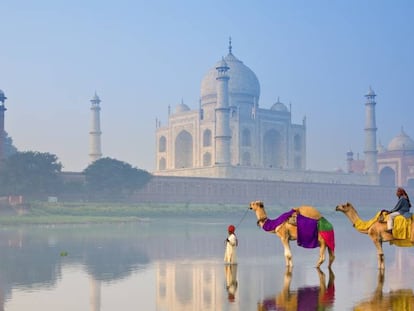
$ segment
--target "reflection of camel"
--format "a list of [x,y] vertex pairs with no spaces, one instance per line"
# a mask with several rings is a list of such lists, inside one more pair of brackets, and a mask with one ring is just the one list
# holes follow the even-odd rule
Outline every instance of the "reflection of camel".
[[[284,254],[287,267],[293,267],[292,256],[289,241],[296,240],[298,239],[298,232],[296,223],[296,219],[300,213],[302,215],[314,219],[320,219],[322,218],[319,212],[315,208],[308,206],[303,206],[293,209],[294,213],[286,220],[284,221],[273,230],[270,232],[274,232],[280,238],[284,248]],[[321,234],[320,230],[315,233],[315,240],[317,235],[317,241],[320,248],[319,257],[316,267],[320,267],[325,260],[325,250],[328,249],[329,259],[328,267],[330,268],[335,258],[334,251],[333,230],[331,237],[332,237],[331,244],[328,244],[324,237]],[[258,227],[259,226],[263,228],[265,224],[269,219],[268,218],[262,201],[255,201],[250,203],[250,209],[254,210],[256,214]]]
[[379,270],[378,275],[378,280],[377,285],[375,290],[370,298],[361,302],[354,306],[353,310],[358,311],[377,311],[400,310],[414,310],[414,294],[412,289],[401,289],[387,293],[383,293],[384,277],[384,272],[381,270]]
[[329,275],[328,286],[326,283],[325,274],[317,267],[320,282],[319,286],[312,286],[302,287],[295,291],[291,291],[290,287],[292,276],[291,270],[287,268],[284,278],[284,283],[282,291],[277,296],[266,299],[259,303],[258,302],[257,311],[283,310],[287,311],[308,310],[325,310],[325,308],[329,308],[333,305],[335,292],[334,279],[334,272],[329,268]]
[[[360,232],[369,235],[375,246],[377,250],[378,262],[378,268],[382,270],[385,268],[384,259],[384,254],[382,246],[382,242],[390,242],[398,246],[400,245],[396,243],[400,240],[395,240],[391,233],[386,232],[387,228],[387,224],[383,221],[381,222],[379,218],[371,220],[366,222],[362,221],[357,212],[351,203],[348,202],[344,204],[340,204],[336,207],[336,211],[340,211],[344,213],[349,219],[355,228]],[[404,240],[402,241],[409,243],[402,246],[411,246],[413,245],[408,238],[408,240]],[[410,225],[412,226],[411,230],[413,233],[414,227],[414,222]],[[396,217],[395,221],[398,219]]]
[[230,265],[225,265],[225,270],[226,288],[228,295],[228,301],[230,302],[234,302],[235,300],[235,296],[237,289],[238,285],[237,276],[237,264],[228,264]]

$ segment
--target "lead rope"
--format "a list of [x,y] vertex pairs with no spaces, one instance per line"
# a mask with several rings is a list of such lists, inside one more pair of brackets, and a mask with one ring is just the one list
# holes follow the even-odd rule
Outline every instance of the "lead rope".
[[249,210],[249,209],[248,207],[240,221],[239,222],[235,227],[236,228],[240,227],[239,226],[242,222],[247,214],[247,213]]

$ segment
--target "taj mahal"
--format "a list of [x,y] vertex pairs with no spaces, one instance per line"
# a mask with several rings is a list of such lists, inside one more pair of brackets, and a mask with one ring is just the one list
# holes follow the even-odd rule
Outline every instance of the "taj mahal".
[[255,73],[233,54],[231,39],[228,48],[228,54],[207,71],[201,82],[200,100],[198,109],[191,109],[182,102],[176,106],[174,111],[168,106],[168,123],[164,125],[156,121],[156,166],[155,175],[163,176],[201,177],[258,180],[372,185],[387,184],[406,185],[414,180],[414,141],[403,132],[390,143],[391,150],[377,144],[375,112],[376,94],[370,87],[365,97],[365,133],[364,160],[354,159],[352,151],[344,154],[344,159],[347,163],[347,170],[329,172],[313,171],[306,169],[306,118],[299,124],[292,123],[291,107],[287,106],[278,100],[268,109],[260,107],[260,83]]
[[185,103],[180,103],[173,113],[169,112],[167,127],[158,126],[156,131],[157,141],[157,172],[160,174],[212,176],[217,177],[229,177],[236,172],[230,168],[237,168],[247,177],[252,177],[258,174],[257,169],[278,169],[305,170],[306,148],[306,122],[294,125],[291,121],[291,112],[284,104],[278,101],[269,109],[263,109],[259,108],[260,88],[259,81],[254,72],[233,55],[230,41],[228,55],[221,60],[206,74],[201,83],[200,108],[192,111]]
[[[182,102],[173,110],[168,106],[167,122],[164,126],[157,118],[155,131],[156,143],[155,157],[156,167],[152,174],[157,177],[172,177],[203,178],[279,182],[381,186],[391,187],[402,186],[414,187],[414,142],[404,131],[402,127],[400,133],[391,140],[387,147],[377,142],[377,129],[375,112],[376,94],[370,86],[365,96],[364,157],[355,159],[353,151],[344,152],[345,170],[329,171],[317,171],[306,169],[307,126],[306,119],[300,124],[293,123],[291,109],[279,100],[265,108],[260,106],[260,83],[255,73],[233,54],[232,42],[230,38],[227,54],[208,70],[201,82],[199,104],[197,109],[192,109]],[[91,100],[91,119],[89,151],[90,164],[102,157],[100,119],[100,99],[96,93]],[[7,98],[0,89],[0,159],[4,159],[4,131],[5,102]]]

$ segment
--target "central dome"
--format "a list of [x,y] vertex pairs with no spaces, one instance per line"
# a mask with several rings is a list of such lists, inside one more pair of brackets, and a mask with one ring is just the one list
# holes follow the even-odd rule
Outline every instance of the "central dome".
[[[228,83],[229,89],[229,95],[247,95],[253,97],[258,102],[260,95],[260,84],[254,72],[250,68],[245,65],[232,54],[230,50],[228,55],[224,59],[230,69],[226,72],[230,79]],[[211,68],[204,77],[201,83],[201,99],[216,96],[217,90],[216,91],[217,79],[217,71],[216,67],[223,61],[219,61],[216,65]]]

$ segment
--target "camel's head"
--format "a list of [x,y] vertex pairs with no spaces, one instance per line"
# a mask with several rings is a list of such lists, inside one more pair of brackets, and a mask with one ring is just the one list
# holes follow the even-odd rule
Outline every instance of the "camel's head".
[[335,210],[338,211],[342,211],[340,212],[346,213],[352,209],[354,209],[353,205],[351,203],[347,202],[346,203],[337,205]]
[[264,208],[264,205],[262,201],[253,201],[252,203],[251,201],[249,208],[254,211],[258,220],[257,223],[258,227],[259,225],[260,227],[267,218],[266,212]]
[[256,211],[260,209],[263,209],[264,208],[264,204],[263,201],[252,201],[251,203],[250,201],[250,205],[249,208],[254,211]]

